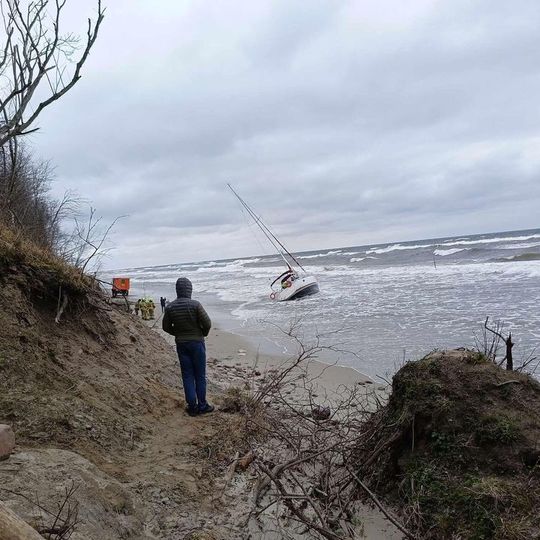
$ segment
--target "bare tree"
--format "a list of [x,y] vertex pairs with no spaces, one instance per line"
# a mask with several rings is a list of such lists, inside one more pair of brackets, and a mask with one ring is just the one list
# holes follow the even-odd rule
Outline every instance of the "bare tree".
[[513,364],[513,358],[512,351],[514,344],[512,341],[512,335],[510,331],[506,338],[502,333],[502,325],[499,323],[497,323],[495,328],[490,328],[488,325],[489,317],[486,317],[484,328],[489,332],[493,334],[496,338],[501,340],[505,343],[506,351],[505,357],[503,359],[500,364],[506,361],[506,369],[510,371],[514,369]]
[[487,359],[494,363],[497,363],[497,353],[498,355],[501,339],[500,337],[503,327],[502,321],[494,321],[493,332],[487,326],[487,318],[481,330],[481,335],[479,335],[474,330],[475,346],[478,351],[485,355]]
[[49,201],[49,213],[48,232],[49,242],[52,250],[61,257],[69,247],[69,243],[71,235],[64,231],[64,223],[70,219],[75,220],[80,216],[81,208],[84,201],[74,190],[66,190],[61,199]]
[[[101,0],[97,0],[97,16],[94,21],[89,17],[86,36],[86,40],[78,59],[74,60],[80,39],[72,33],[63,34],[61,30],[62,13],[68,0],[0,0],[0,9],[5,37],[0,45],[0,141],[0,148],[16,137],[36,131],[35,122],[43,110],[70,90],[81,77],[81,71],[97,38],[100,27],[104,17],[104,9],[101,4]],[[69,70],[70,63],[74,68]]]
[[523,357],[522,356],[520,364],[515,370],[515,371],[528,373],[529,375],[534,376],[540,366],[540,361],[536,355],[537,347],[535,347],[531,350]]
[[40,246],[48,248],[52,247],[52,241],[59,224],[58,220],[52,219],[56,211],[56,204],[47,197],[53,173],[52,169],[47,161],[34,159],[31,153],[21,144],[15,138],[0,148],[0,221],[12,229],[17,231]]
[[65,260],[71,262],[84,273],[92,262],[93,266],[98,266],[100,261],[111,250],[105,245],[111,231],[119,220],[127,216],[118,216],[107,226],[103,227],[103,218],[96,215],[96,208],[90,207],[86,220],[82,221],[76,216],[74,228],[66,244],[64,252],[61,254]]

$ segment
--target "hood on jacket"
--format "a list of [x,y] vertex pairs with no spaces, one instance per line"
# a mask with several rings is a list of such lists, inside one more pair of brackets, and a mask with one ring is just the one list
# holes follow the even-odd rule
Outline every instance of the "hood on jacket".
[[177,298],[191,298],[192,294],[192,285],[191,281],[187,278],[182,277],[177,279],[176,286]]

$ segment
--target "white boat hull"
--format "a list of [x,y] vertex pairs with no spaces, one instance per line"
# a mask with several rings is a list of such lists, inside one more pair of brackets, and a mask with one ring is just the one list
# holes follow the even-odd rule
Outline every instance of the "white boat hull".
[[314,276],[302,276],[294,280],[289,287],[283,288],[280,290],[273,291],[271,294],[271,298],[276,301],[282,301],[295,300],[300,298],[318,293],[319,289],[318,282]]

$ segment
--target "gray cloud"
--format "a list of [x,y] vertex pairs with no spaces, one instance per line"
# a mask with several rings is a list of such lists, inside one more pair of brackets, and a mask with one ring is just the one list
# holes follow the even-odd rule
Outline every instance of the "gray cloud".
[[[43,117],[41,132],[31,138],[37,151],[57,164],[56,193],[73,187],[90,199],[107,220],[122,213],[130,215],[117,226],[117,249],[108,264],[121,266],[233,257],[261,252],[225,185],[230,180],[293,249],[309,249],[537,226],[540,197],[540,110],[537,105],[540,57],[540,4],[535,0],[473,0],[417,0],[413,2],[281,2],[161,2],[159,10],[143,1],[116,0],[108,8],[104,29],[79,85]],[[71,13],[72,23],[79,23],[80,13]]]

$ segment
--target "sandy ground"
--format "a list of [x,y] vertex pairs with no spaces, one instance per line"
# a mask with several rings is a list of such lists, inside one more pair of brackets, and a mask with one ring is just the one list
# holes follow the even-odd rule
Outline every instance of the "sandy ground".
[[[40,317],[16,286],[4,291],[6,304],[25,314],[25,326],[5,312],[3,337],[5,348],[37,373],[51,374],[45,385],[26,378],[11,386],[9,406],[16,408],[15,426],[19,444],[10,459],[0,463],[0,489],[6,481],[10,491],[0,491],[0,499],[27,522],[37,525],[50,523],[50,510],[38,509],[33,501],[45,501],[50,508],[60,507],[68,489],[75,485],[80,521],[72,540],[116,540],[120,538],[186,540],[190,531],[211,531],[215,540],[243,540],[248,537],[261,540],[278,540],[284,536],[271,531],[272,520],[260,520],[257,530],[247,530],[241,526],[249,508],[256,475],[248,468],[224,484],[225,465],[234,457],[235,436],[227,438],[223,431],[234,424],[234,416],[219,410],[226,389],[232,386],[259,385],[270,372],[289,362],[288,357],[259,354],[256,347],[236,335],[214,328],[208,339],[208,394],[218,407],[215,414],[193,418],[185,414],[180,372],[172,338],[162,332],[160,319],[145,324],[156,332],[147,332],[142,320],[116,310],[104,312],[105,322],[92,318],[86,327],[77,321],[59,327],[52,318]],[[366,390],[377,386],[356,371],[325,365],[312,359],[304,372],[300,369],[287,397],[302,399],[308,389],[317,401],[337,399],[341,388],[352,387]],[[364,538],[375,540],[402,538],[381,514],[368,507],[359,510]],[[114,341],[103,340],[105,330],[114,335]],[[306,535],[290,537],[302,540]]]
[[[238,335],[213,327],[207,339],[208,378],[210,382],[222,388],[246,384],[257,384],[257,379],[264,379],[266,374],[288,365],[291,361],[291,356],[262,354],[252,343]],[[368,377],[353,369],[324,363],[324,356],[307,361],[304,370],[298,370],[298,382],[290,397],[305,402],[306,393],[310,392],[318,403],[332,406],[346,389],[358,387],[367,394],[374,391],[380,394],[386,392],[386,387],[376,384]],[[370,540],[400,540],[404,536],[377,509],[367,505],[359,505],[359,513],[362,517],[363,529],[363,538]],[[243,499],[246,486],[245,479],[237,478],[236,485],[237,496],[241,505],[246,503]],[[148,323],[173,346],[174,338],[161,330],[161,319]],[[270,533],[263,536],[268,540],[273,539],[274,535]],[[213,393],[210,389],[210,400]]]

